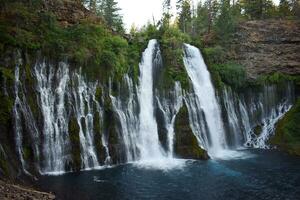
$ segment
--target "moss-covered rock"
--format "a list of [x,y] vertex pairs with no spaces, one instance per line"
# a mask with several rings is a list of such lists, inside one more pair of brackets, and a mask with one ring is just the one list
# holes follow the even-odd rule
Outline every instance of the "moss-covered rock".
[[253,130],[255,135],[258,136],[261,134],[262,130],[262,125],[257,125]]
[[201,148],[200,147],[198,143],[197,139],[193,133],[189,125],[188,112],[187,107],[183,106],[180,110],[176,118],[175,125],[175,134],[174,149],[174,153],[178,156],[182,158],[191,159],[200,159],[205,160],[209,159],[209,157],[206,151]]
[[76,119],[75,118],[71,118],[69,122],[69,135],[71,144],[72,154],[73,166],[71,166],[75,168],[75,170],[79,170],[81,166],[80,142],[79,133],[79,126]]
[[2,176],[8,176],[9,172],[9,166],[8,168],[7,158],[3,149],[0,143],[0,178],[2,174]]
[[298,99],[298,100],[291,110],[280,120],[276,126],[276,131],[274,136],[270,139],[270,143],[277,146],[278,148],[291,154],[297,155],[300,156],[300,103],[300,99]]

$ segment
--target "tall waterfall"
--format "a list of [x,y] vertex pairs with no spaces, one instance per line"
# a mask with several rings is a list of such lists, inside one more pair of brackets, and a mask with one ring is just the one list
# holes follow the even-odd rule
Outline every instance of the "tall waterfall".
[[13,110],[15,121],[15,137],[16,149],[19,156],[20,160],[23,170],[25,170],[27,173],[26,168],[26,164],[24,159],[23,144],[23,140],[21,122],[21,118],[19,110],[21,106],[21,101],[19,95],[20,80],[19,79],[19,64],[16,65],[15,74],[15,102]]
[[[184,65],[192,83],[195,94],[197,106],[192,109],[196,109],[195,114],[199,114],[203,112],[203,116],[207,126],[207,133],[197,131],[196,134],[202,141],[204,146],[208,151],[211,156],[217,156],[226,148],[225,137],[224,139],[225,134],[222,120],[220,107],[218,103],[213,85],[210,76],[199,49],[190,45],[186,44],[185,47]],[[192,126],[197,126],[198,121],[192,120]],[[200,136],[205,133],[208,136]],[[198,117],[194,117],[195,120]],[[198,128],[193,130],[199,130]]]
[[37,90],[39,93],[39,98],[42,112],[43,116],[43,153],[44,161],[42,167],[42,173],[61,173],[65,171],[65,163],[71,160],[70,153],[70,144],[68,128],[68,116],[66,111],[65,98],[67,94],[68,90],[68,86],[69,76],[68,66],[64,63],[60,63],[58,69],[55,74],[54,66],[48,65],[45,62],[37,63],[34,69],[37,82]]
[[87,84],[84,80],[80,72],[78,75],[77,72],[74,76],[77,78],[73,78],[75,86],[73,90],[73,95],[75,99],[75,109],[77,120],[79,127],[79,134],[81,150],[82,168],[91,168],[99,166],[99,165],[95,149],[94,140],[94,115],[96,115],[94,108],[94,103],[97,107],[97,103],[95,100],[95,95],[96,91],[97,83],[91,83]]
[[119,121],[119,131],[121,134],[123,140],[126,157],[126,162],[131,162],[137,160],[139,157],[140,153],[138,145],[138,139],[139,119],[137,114],[138,110],[136,95],[134,88],[133,82],[127,74],[123,80],[122,86],[119,91],[120,94],[122,89],[123,96],[120,95],[116,97],[110,95],[112,102],[113,109],[116,114]]
[[33,141],[27,146],[32,149],[34,158],[34,165],[38,171],[40,170],[39,165],[40,160],[39,145],[40,140],[39,136],[39,132],[36,124],[36,120],[34,119],[33,114],[28,104],[25,90],[23,86],[22,81],[20,78],[20,67],[22,64],[22,59],[19,58],[15,70],[15,87],[14,85],[15,93],[15,101],[13,109],[15,132],[15,137],[16,149],[19,156],[22,168],[25,173],[30,174],[28,171],[28,165],[25,159],[26,155],[23,149],[24,145],[24,137],[25,129],[28,130],[28,137]]
[[157,40],[150,40],[147,48],[143,54],[142,61],[139,66],[140,70],[139,84],[138,93],[138,98],[140,107],[139,120],[139,141],[138,145],[140,149],[140,156],[142,160],[144,160],[156,158],[160,158],[164,157],[164,153],[161,147],[158,137],[157,123],[154,117],[154,110],[153,97],[154,99],[153,90],[153,61],[156,45],[157,47]]

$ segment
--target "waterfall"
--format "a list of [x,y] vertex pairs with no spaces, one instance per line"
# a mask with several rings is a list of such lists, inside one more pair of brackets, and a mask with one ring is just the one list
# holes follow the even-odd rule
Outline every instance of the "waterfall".
[[[104,111],[103,106],[102,108],[100,104],[97,100],[95,95],[93,98],[94,103],[95,101],[97,111],[99,118],[99,123],[101,127],[101,130],[98,130],[102,132],[101,139],[101,141],[105,151],[105,159],[104,164],[106,165],[110,165],[111,163],[111,158],[109,150],[107,138],[105,133],[104,135],[104,126],[103,128],[104,122]],[[104,101],[103,96],[102,95],[101,100],[103,103]],[[103,89],[102,87],[101,89]]]
[[138,97],[140,109],[139,118],[139,141],[138,145],[140,150],[140,155],[142,160],[154,159],[158,159],[164,157],[164,153],[160,144],[158,137],[158,132],[156,119],[154,118],[153,89],[153,59],[155,56],[155,51],[157,44],[157,40],[150,40],[147,48],[143,54],[142,61],[139,66],[140,72],[138,93]]
[[[291,83],[286,83],[287,87],[281,88],[275,85],[267,85],[263,86],[263,91],[259,93],[256,99],[254,98],[250,98],[251,104],[250,102],[249,114],[249,123],[252,128],[251,131],[247,131],[247,136],[246,145],[251,147],[258,148],[269,148],[269,145],[267,143],[270,137],[274,134],[275,130],[275,126],[278,121],[289,111],[293,104],[294,100],[294,90]],[[260,126],[262,130],[258,133],[254,133],[255,126]],[[257,113],[261,114],[257,117]]]
[[[200,147],[206,150],[212,158],[221,158],[228,157],[229,153],[242,147],[261,148],[269,148],[268,141],[274,132],[277,123],[291,107],[294,101],[294,89],[291,83],[283,85],[266,85],[237,92],[226,86],[216,95],[209,72],[203,60],[201,53],[196,47],[186,44],[184,48],[184,65],[191,83],[192,88],[186,91],[181,88],[180,82],[175,82],[173,90],[158,90],[158,82],[160,77],[155,75],[161,72],[161,58],[159,46],[156,40],[150,40],[148,46],[143,53],[141,62],[139,66],[140,75],[136,86],[130,75],[125,75],[119,85],[117,91],[110,89],[99,97],[97,88],[105,89],[97,82],[90,82],[82,75],[81,71],[70,71],[68,64],[61,62],[54,66],[44,61],[35,63],[32,74],[22,68],[22,59],[18,60],[15,70],[13,117],[16,151],[23,171],[28,174],[34,171],[29,168],[34,165],[35,169],[42,174],[59,174],[71,169],[93,169],[99,167],[101,162],[107,165],[114,164],[115,158],[125,162],[136,162],[144,166],[166,168],[178,166],[174,159],[175,119],[184,103],[187,108],[190,128],[196,137]],[[113,142],[109,145],[109,137],[105,119],[112,119],[118,134],[118,138],[113,138]],[[36,95],[33,95],[31,85],[27,85],[26,81],[32,75],[35,82]],[[106,116],[111,114],[111,108],[114,116]],[[103,148],[101,153],[100,142]],[[110,99],[103,98],[108,96]]]
[[[255,91],[255,96],[252,91],[240,94],[239,95],[233,92],[230,88],[226,87],[223,92],[223,99],[227,116],[227,120],[229,127],[229,135],[233,138],[235,147],[244,146],[258,148],[269,148],[268,141],[271,135],[274,133],[276,124],[292,106],[293,100],[293,89],[290,83],[288,83],[286,88],[280,90],[280,87],[273,85],[264,85],[262,91]],[[254,130],[258,128],[261,130]]]
[[15,70],[15,101],[13,109],[14,116],[15,122],[15,138],[16,148],[21,164],[23,171],[27,172],[26,168],[26,164],[24,159],[23,144],[22,130],[21,121],[21,117],[19,111],[19,110],[21,106],[21,101],[19,95],[19,89],[21,82],[20,84],[19,75],[19,64],[17,64]]
[[37,170],[40,170],[39,162],[40,162],[39,142],[40,142],[39,132],[32,112],[28,104],[26,97],[26,91],[20,79],[20,66],[22,63],[22,59],[18,59],[18,62],[15,69],[15,84],[14,88],[15,94],[15,100],[13,109],[15,137],[16,149],[20,159],[22,168],[25,173],[30,174],[27,168],[28,166],[25,159],[25,154],[23,148],[24,144],[23,143],[23,136],[25,129],[29,135],[27,136],[33,141],[26,147],[32,149],[34,158],[34,165]]
[[[139,158],[140,152],[138,145],[138,136],[139,120],[137,114],[138,111],[136,99],[136,94],[134,90],[134,86],[132,81],[127,74],[125,75],[123,80],[122,93],[123,94],[116,97],[110,95],[111,100],[113,109],[116,114],[117,118],[119,121],[119,131],[121,134],[124,146],[126,157],[127,162],[131,162],[136,160]],[[121,93],[121,88],[118,92]]]
[[[243,139],[243,131],[241,126],[239,125],[241,124],[239,118],[240,120],[237,109],[240,107],[244,108],[243,107],[243,103],[239,103],[239,107],[236,101],[237,98],[233,95],[235,95],[232,91],[230,87],[225,86],[223,92],[223,96],[224,106],[227,112],[227,116],[229,129],[229,141],[232,137],[231,147],[232,145],[235,149],[241,146]],[[243,119],[247,121],[247,118],[241,118]],[[247,116],[248,115],[244,116],[247,117]]]
[[[189,77],[192,83],[195,94],[196,107],[192,108],[196,110],[195,114],[198,115],[203,112],[203,116],[207,127],[207,137],[201,136],[203,133],[194,128],[197,132],[195,133],[198,138],[201,138],[203,144],[205,148],[212,157],[217,156],[226,148],[226,145],[224,136],[225,136],[221,114],[220,106],[218,104],[215,92],[210,76],[199,49],[190,45],[185,44],[185,49],[184,64]],[[203,124],[203,123],[196,121],[192,121],[192,128],[194,123],[198,123]],[[195,119],[200,117],[192,117]]]
[[67,94],[69,78],[68,66],[64,63],[59,63],[58,69],[55,74],[54,66],[47,65],[45,61],[44,62],[36,64],[34,68],[37,81],[37,90],[39,94],[39,99],[41,107],[43,118],[43,155],[44,159],[41,173],[61,173],[65,171],[65,164],[71,160],[69,149],[70,143],[68,129],[68,123],[67,112],[65,108],[65,98]]
[[174,157],[174,136],[175,134],[174,129],[176,116],[178,113],[183,104],[183,94],[180,82],[175,82],[174,90],[170,92],[168,98],[164,97],[160,98],[157,97],[158,106],[160,110],[161,110],[163,114],[164,120],[165,129],[167,130],[167,137],[168,157],[170,158]]
[[93,83],[87,84],[80,73],[74,75],[75,84],[76,84],[73,90],[73,95],[75,99],[75,113],[77,118],[77,122],[79,126],[79,135],[81,148],[82,168],[86,169],[91,168],[98,167],[99,165],[95,149],[94,140],[94,116],[95,112],[94,111],[95,95],[96,91],[97,83]]

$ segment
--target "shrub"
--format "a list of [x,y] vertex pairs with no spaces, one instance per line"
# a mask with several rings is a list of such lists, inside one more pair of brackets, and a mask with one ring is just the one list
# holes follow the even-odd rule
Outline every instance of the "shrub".
[[242,88],[242,87],[246,85],[247,78],[246,76],[246,72],[244,67],[240,65],[233,62],[228,62],[224,64],[216,64],[212,65],[212,68],[219,74],[222,81],[223,82],[231,86],[236,89]]

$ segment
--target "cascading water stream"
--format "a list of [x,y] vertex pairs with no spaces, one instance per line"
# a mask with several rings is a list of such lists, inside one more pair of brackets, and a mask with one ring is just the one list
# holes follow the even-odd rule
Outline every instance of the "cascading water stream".
[[145,160],[160,159],[164,158],[164,153],[160,144],[158,137],[157,123],[154,116],[153,91],[153,59],[155,56],[155,51],[157,44],[157,40],[150,40],[147,48],[143,54],[142,61],[139,66],[140,72],[138,94],[138,98],[140,107],[139,120],[139,139],[138,146],[140,150],[140,156],[141,160]]
[[[111,163],[111,158],[108,145],[108,141],[106,135],[104,133],[104,127],[103,129],[104,121],[104,111],[103,106],[102,108],[100,104],[97,100],[95,94],[93,97],[93,100],[96,105],[97,112],[99,117],[99,123],[101,127],[101,130],[98,130],[102,132],[101,140],[102,144],[105,150],[105,157],[104,164],[106,165],[110,165]],[[102,95],[101,100],[103,102],[104,102],[103,97]]]
[[121,133],[124,145],[126,157],[127,162],[132,162],[139,158],[139,153],[140,151],[138,147],[138,136],[139,120],[137,114],[138,110],[137,108],[137,104],[134,90],[134,86],[132,81],[127,74],[123,80],[123,85],[122,90],[126,90],[126,99],[123,95],[123,99],[121,96],[115,97],[110,94],[113,109],[116,114],[118,121],[119,119],[120,128],[119,132]]
[[[244,146],[258,148],[269,148],[268,141],[271,135],[274,133],[276,124],[291,107],[294,98],[293,95],[293,91],[289,83],[287,83],[287,88],[280,92],[280,87],[273,85],[264,85],[262,91],[256,90],[254,96],[252,93],[248,94],[242,94],[238,95],[229,88],[224,89],[223,99],[227,116],[228,124],[230,132],[233,138],[235,147]],[[245,97],[247,102],[245,104]]]
[[15,122],[15,138],[16,148],[21,164],[23,171],[27,172],[26,168],[26,164],[24,159],[23,144],[23,140],[21,122],[21,117],[19,111],[19,107],[21,107],[21,101],[19,95],[20,80],[19,79],[19,64],[17,64],[15,70],[15,101],[13,110]]
[[94,142],[94,114],[93,105],[95,98],[97,83],[93,84],[92,83],[88,85],[83,79],[82,74],[75,74],[76,86],[74,90],[73,89],[73,93],[75,100],[75,110],[77,118],[77,122],[79,126],[79,135],[81,148],[82,168],[86,169],[98,167],[99,165],[98,159],[96,154]]
[[69,73],[68,66],[64,63],[60,63],[57,71],[55,74],[54,68],[50,65],[46,65],[45,60],[44,62],[36,64],[34,68],[37,81],[37,90],[39,94],[41,109],[43,116],[43,134],[44,138],[43,143],[43,153],[44,161],[42,166],[41,173],[50,174],[57,174],[65,172],[65,164],[71,161],[70,152],[69,148],[70,144],[68,128],[68,122],[67,113],[65,107],[65,98],[67,94],[69,78]]
[[167,153],[169,158],[173,158],[174,156],[174,138],[175,132],[174,128],[175,124],[175,120],[178,113],[183,104],[183,94],[180,82],[175,82],[174,90],[170,92],[170,94],[169,98],[165,98],[165,97],[161,98],[162,100],[161,99],[157,97],[158,106],[161,111],[162,111],[164,119],[165,128],[167,131],[167,143],[168,149]]
[[[217,157],[222,156],[222,152],[226,147],[225,137],[224,139],[225,134],[222,120],[220,107],[217,101],[215,92],[210,76],[199,49],[191,45],[185,44],[185,49],[184,64],[189,77],[192,83],[195,94],[196,100],[199,107],[194,108],[192,109],[197,109],[197,114],[202,113],[202,111],[207,125],[207,133],[208,137],[199,136],[204,133],[197,132],[196,136],[201,139],[204,146],[212,157]],[[196,120],[190,123],[198,123]]]

